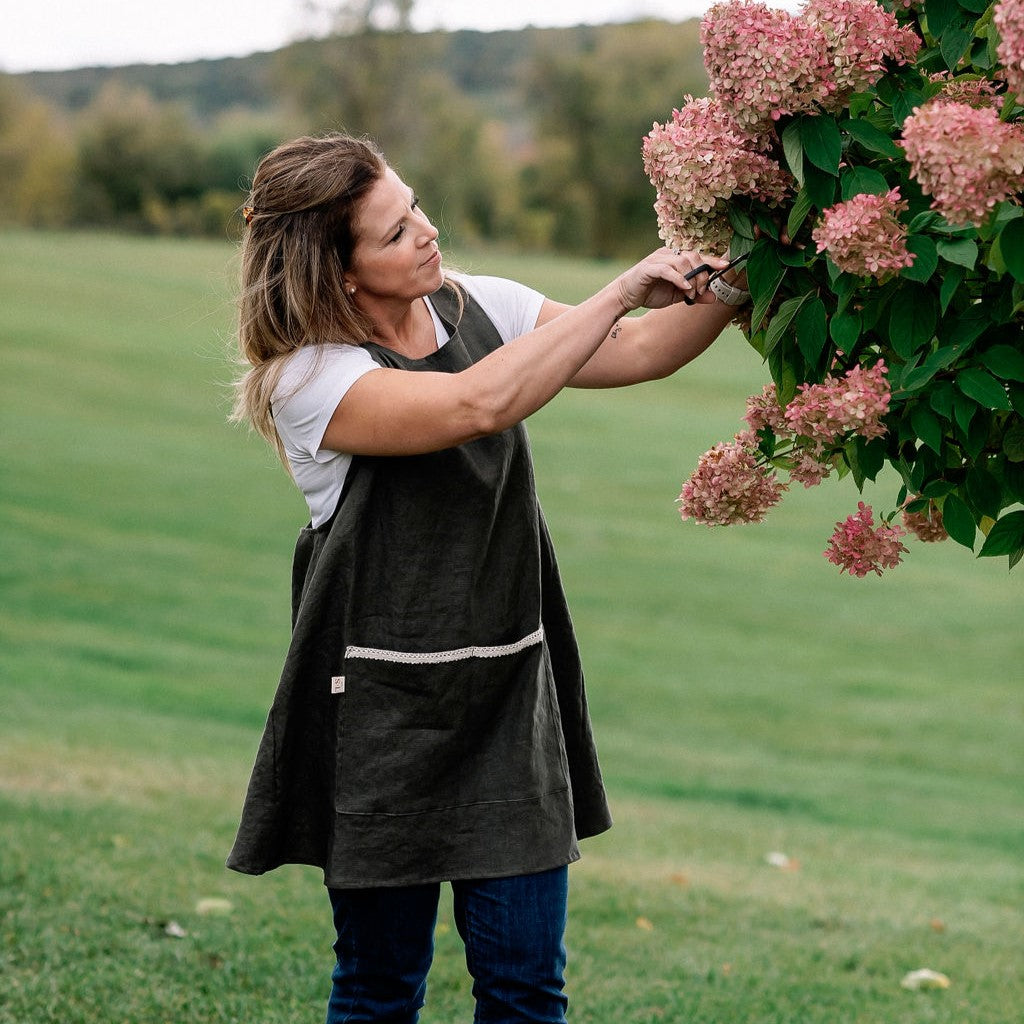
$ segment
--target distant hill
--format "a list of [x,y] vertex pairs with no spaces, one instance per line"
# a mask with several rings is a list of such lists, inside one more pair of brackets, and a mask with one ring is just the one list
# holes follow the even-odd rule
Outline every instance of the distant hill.
[[[156,100],[182,103],[204,120],[231,108],[272,109],[280,104],[280,91],[275,77],[281,62],[306,58],[315,63],[326,50],[346,45],[345,38],[331,37],[295,42],[275,52],[259,53],[244,57],[200,60],[173,64],[139,64],[111,67],[89,67],[58,71],[35,71],[12,76],[22,81],[31,92],[72,113],[85,108],[109,80],[115,78],[129,87],[145,88]],[[481,100],[509,95],[521,82],[526,64],[540,49],[567,55],[595,50],[606,33],[628,30],[622,23],[614,25],[484,32],[472,30],[422,34],[422,41],[440,46],[444,68],[460,90]],[[681,62],[694,54],[696,43],[696,21],[665,24],[665,32],[679,34]]]
[[12,76],[22,82],[30,91],[63,109],[76,112],[87,107],[108,81],[115,78],[131,88],[144,88],[158,101],[183,103],[203,118],[212,116],[223,110],[241,106],[256,109],[264,109],[275,105],[272,77],[276,57],[275,53],[258,53],[246,57],[196,61],[173,64],[137,64],[113,67],[93,67],[56,71],[35,71]]

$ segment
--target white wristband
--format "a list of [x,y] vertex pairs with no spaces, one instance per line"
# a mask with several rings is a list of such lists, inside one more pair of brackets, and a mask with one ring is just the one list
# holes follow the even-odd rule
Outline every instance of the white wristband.
[[743,305],[752,298],[750,292],[733,286],[719,277],[713,279],[710,284],[710,289],[722,303],[733,306]]

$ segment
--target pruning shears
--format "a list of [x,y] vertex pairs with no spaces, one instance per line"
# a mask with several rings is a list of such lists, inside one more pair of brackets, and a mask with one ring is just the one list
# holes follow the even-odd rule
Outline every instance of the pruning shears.
[[[685,275],[685,280],[690,280],[703,273],[709,273],[707,284],[710,285],[715,280],[722,276],[725,272],[736,267],[748,258],[750,252],[744,252],[734,258],[723,268],[712,268],[708,263],[703,263]],[[686,304],[690,305],[694,304],[696,300],[684,296],[683,300]]]

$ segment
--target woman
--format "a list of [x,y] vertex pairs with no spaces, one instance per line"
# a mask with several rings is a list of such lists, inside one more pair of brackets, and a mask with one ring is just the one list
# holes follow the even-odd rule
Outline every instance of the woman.
[[[322,867],[338,936],[328,1021],[415,1022],[423,1004],[440,883],[451,882],[480,1022],[562,1022],[567,865],[579,856],[576,842],[611,825],[591,734],[577,649],[546,527],[537,502],[523,420],[567,386],[612,387],[668,375],[704,350],[730,321],[747,292],[721,279],[710,287],[697,253],[658,250],[574,308],[510,281],[445,274],[434,229],[411,190],[371,144],[341,134],[286,143],[262,160],[254,178],[243,247],[240,345],[251,368],[239,384],[236,417],[250,420],[278,450],[310,505],[311,521],[299,536],[293,569],[293,637],[254,769],[229,867],[259,874],[286,862]],[[623,315],[642,306],[653,311],[627,320]]]

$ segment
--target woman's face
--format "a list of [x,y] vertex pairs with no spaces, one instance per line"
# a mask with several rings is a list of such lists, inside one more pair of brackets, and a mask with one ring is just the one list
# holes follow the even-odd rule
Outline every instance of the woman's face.
[[349,270],[345,276],[346,284],[357,288],[356,301],[364,308],[374,300],[413,300],[436,291],[442,284],[441,255],[436,243],[438,232],[420,209],[412,191],[389,166],[359,206],[354,221],[355,244]]

